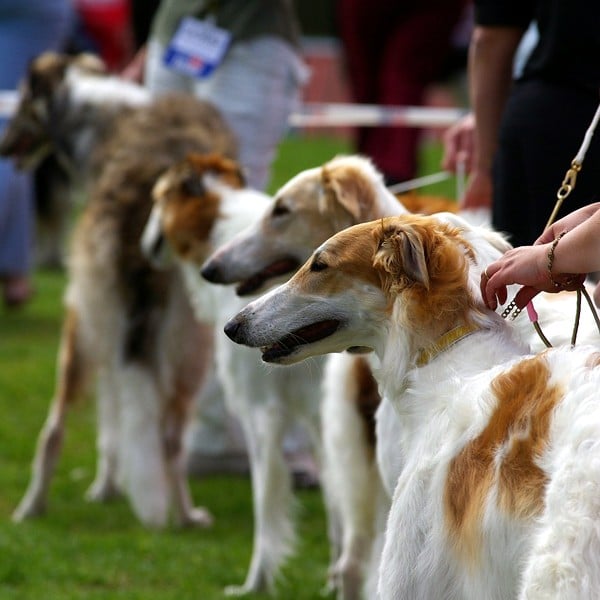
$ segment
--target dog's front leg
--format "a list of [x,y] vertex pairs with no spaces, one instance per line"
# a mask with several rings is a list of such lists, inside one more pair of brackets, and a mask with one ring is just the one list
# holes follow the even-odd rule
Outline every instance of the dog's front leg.
[[62,329],[55,394],[45,423],[39,435],[28,489],[12,516],[14,521],[19,522],[26,518],[38,515],[45,511],[49,486],[62,446],[66,413],[69,406],[73,404],[84,386],[91,366],[81,344],[77,314],[73,309],[67,313]]
[[291,552],[294,540],[294,529],[291,517],[292,497],[291,476],[283,455],[283,437],[285,426],[285,419],[282,408],[277,402],[271,403],[266,402],[249,407],[247,414],[240,416],[247,442],[251,468],[254,514],[254,537],[252,558],[245,583],[241,586],[230,586],[225,590],[228,595],[242,595],[248,593],[272,589],[278,569]]

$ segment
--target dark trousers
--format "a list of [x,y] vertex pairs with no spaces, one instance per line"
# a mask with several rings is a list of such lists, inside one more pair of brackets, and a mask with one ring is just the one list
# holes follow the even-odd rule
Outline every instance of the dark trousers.
[[[448,56],[451,45],[451,35],[463,12],[465,0],[337,0],[338,29],[344,50],[348,77],[354,101],[359,103],[389,105],[420,105],[427,86],[437,79]],[[365,127],[358,130],[356,150],[370,157],[389,180],[402,180],[414,177],[416,171],[419,130],[412,127]]]
[[[529,81],[516,84],[508,102],[500,129],[499,145],[494,164],[494,195],[492,220],[494,227],[509,234],[511,243],[518,245],[531,245],[542,232],[555,204],[557,192],[572,161],[579,149],[600,101],[600,94],[538,81]],[[577,178],[575,188],[564,202],[556,219],[578,208],[600,199],[600,131],[597,130],[584,160],[582,170]]]

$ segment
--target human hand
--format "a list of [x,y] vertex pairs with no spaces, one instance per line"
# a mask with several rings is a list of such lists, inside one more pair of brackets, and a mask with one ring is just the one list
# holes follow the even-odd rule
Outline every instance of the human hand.
[[143,82],[144,73],[146,57],[146,48],[144,45],[135,55],[131,61],[121,70],[120,77],[123,79],[137,83],[142,84]]
[[444,133],[443,140],[443,147],[444,153],[442,159],[442,169],[456,173],[459,169],[459,164],[468,173],[472,170],[475,151],[474,142],[475,121],[473,113],[469,113],[454,124]]
[[553,276],[553,280],[559,282],[564,281],[564,284],[558,286],[550,279],[548,271],[548,253],[552,244],[539,244],[532,246],[522,246],[507,251],[500,259],[488,265],[481,277],[480,288],[484,302],[488,308],[495,310],[499,304],[504,304],[507,299],[507,285],[518,284],[522,286],[514,298],[517,307],[524,308],[532,298],[542,291],[551,292],[580,289],[586,275],[559,274]]

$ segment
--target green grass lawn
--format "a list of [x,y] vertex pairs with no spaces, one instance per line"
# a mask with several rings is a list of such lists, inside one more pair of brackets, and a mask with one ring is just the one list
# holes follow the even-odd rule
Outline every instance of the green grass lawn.
[[[136,521],[124,499],[107,505],[89,504],[83,496],[93,477],[95,466],[94,402],[82,402],[69,414],[65,444],[51,488],[48,512],[43,517],[15,525],[9,518],[27,485],[35,441],[52,395],[65,280],[63,273],[39,272],[35,273],[36,297],[24,309],[14,312],[0,311],[0,600],[74,600],[79,599],[208,600],[222,598],[224,585],[242,583],[250,560],[253,522],[249,479],[242,477],[215,476],[191,481],[195,502],[207,506],[217,518],[214,527],[208,530],[179,530],[172,528],[162,532],[147,531]],[[295,556],[288,562],[277,588],[277,598],[296,600],[319,598],[325,579],[328,556],[326,529],[320,492],[303,490],[298,496],[299,543]],[[283,142],[274,166],[273,189],[302,169],[319,165],[336,154],[350,151],[347,143],[334,139],[291,137]],[[426,149],[421,160],[424,173],[439,171],[439,149]],[[452,184],[436,184],[428,192],[452,195]]]

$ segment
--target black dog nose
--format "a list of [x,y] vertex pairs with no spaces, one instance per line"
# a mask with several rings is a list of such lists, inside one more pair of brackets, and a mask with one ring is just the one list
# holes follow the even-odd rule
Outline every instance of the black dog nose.
[[224,328],[225,333],[232,341],[237,342],[239,335],[239,331],[241,327],[241,322],[235,318],[231,318],[226,324]]
[[219,270],[217,266],[213,263],[209,262],[202,266],[200,273],[202,277],[208,281],[212,283],[219,283],[220,279]]

